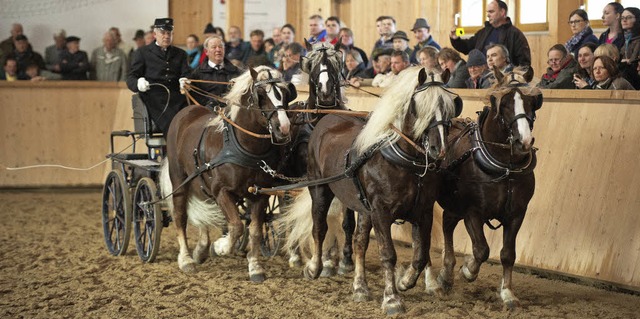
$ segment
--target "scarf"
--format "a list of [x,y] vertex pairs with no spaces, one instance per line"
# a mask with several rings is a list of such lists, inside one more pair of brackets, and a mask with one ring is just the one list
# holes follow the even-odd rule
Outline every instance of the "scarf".
[[577,34],[573,36],[566,42],[565,46],[569,52],[570,52],[574,51],[575,47],[580,43],[583,38],[593,33],[592,29],[588,26],[581,31]]
[[558,76],[561,71],[567,67],[567,66],[571,61],[571,59],[565,57],[567,61],[565,61],[565,62],[560,69],[556,72],[553,71],[550,67],[547,69],[547,73],[541,77],[547,80],[551,80],[554,81]]

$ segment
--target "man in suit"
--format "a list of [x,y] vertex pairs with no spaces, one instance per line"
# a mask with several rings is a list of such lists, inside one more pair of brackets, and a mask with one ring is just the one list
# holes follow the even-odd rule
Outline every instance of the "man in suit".
[[[214,35],[204,40],[204,46],[208,60],[204,63],[200,64],[193,72],[189,78],[193,79],[221,82],[228,82],[232,79],[240,75],[241,71],[228,60],[225,57],[225,44],[221,36]],[[220,84],[196,82],[191,84],[217,96],[220,97],[229,92],[229,85],[225,84]],[[206,105],[211,102],[218,104],[216,100],[196,93],[192,95],[201,105]]]
[[[187,55],[185,51],[172,45],[173,35],[173,18],[158,18],[154,23],[155,42],[142,47],[134,52],[127,80],[127,87],[134,92],[140,92],[140,97],[146,105],[151,118],[166,136],[171,121],[180,109],[186,106],[186,100],[180,93],[180,83],[185,81],[189,73],[189,68],[187,64]],[[167,88],[170,93],[167,97]]]

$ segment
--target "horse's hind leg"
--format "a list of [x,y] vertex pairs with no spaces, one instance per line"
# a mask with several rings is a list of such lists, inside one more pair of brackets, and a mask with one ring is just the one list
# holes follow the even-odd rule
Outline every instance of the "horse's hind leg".
[[236,243],[243,233],[245,228],[244,224],[240,218],[238,207],[237,208],[235,198],[226,192],[220,192],[216,197],[216,201],[223,213],[227,222],[228,228],[228,234],[216,240],[213,244],[213,252],[217,255],[228,255],[232,253]]
[[[397,288],[401,291],[405,291],[415,286],[419,276],[425,266],[430,265],[430,258],[429,254],[430,242],[431,217],[429,217],[414,221],[412,225],[413,255],[413,259],[408,269],[404,269],[398,265],[397,270]],[[428,281],[427,284],[429,286]]]
[[516,257],[516,237],[522,223],[524,217],[520,217],[513,220],[509,223],[503,225],[503,247],[500,253],[500,257],[503,268],[503,277],[500,294],[504,304],[508,309],[513,309],[519,306],[519,301],[512,291],[512,275],[513,267]]
[[[453,245],[453,237],[455,229],[460,220],[460,218],[453,215],[448,210],[444,210],[443,215],[443,225],[444,243],[443,266],[437,279],[438,284],[444,293],[448,293],[452,288],[454,281],[454,269],[456,261]],[[425,282],[428,283],[428,280],[425,276]],[[429,275],[428,271],[425,275]],[[429,290],[428,285],[426,290]]]
[[371,219],[369,214],[358,213],[358,223],[354,233],[354,241],[355,263],[353,289],[353,298],[355,302],[367,301],[371,299],[366,278],[365,269],[365,261],[366,251],[369,244],[370,234],[372,227]]
[[405,308],[401,298],[396,287],[395,274],[395,269],[397,257],[393,242],[391,235],[391,225],[393,221],[388,217],[391,215],[386,212],[372,212],[372,214],[378,213],[381,214],[389,214],[386,216],[372,216],[380,257],[384,274],[384,278],[385,286],[382,304],[382,308],[387,315],[391,315],[405,312]]
[[260,196],[257,201],[252,201],[250,205],[251,217],[251,222],[249,225],[249,249],[247,253],[247,257],[250,280],[253,282],[263,282],[266,278],[264,269],[259,262],[259,256],[261,252],[260,246],[263,236],[262,231],[265,217],[266,209],[268,205],[268,196]]
[[354,270],[354,265],[352,257],[353,251],[353,235],[355,228],[355,216],[354,211],[350,209],[346,209],[344,212],[344,216],[342,225],[345,235],[345,240],[343,250],[343,254],[342,258],[340,262],[339,269],[338,273],[342,275],[350,272]]
[[327,231],[327,214],[335,194],[333,194],[327,185],[319,185],[321,186],[308,187],[313,201],[312,206],[313,230],[312,228],[315,249],[312,256],[312,259],[307,262],[303,272],[305,277],[309,279],[314,279],[318,278],[322,270],[322,252],[323,244]]
[[200,235],[196,246],[193,252],[193,258],[199,265],[205,262],[208,256],[209,249],[210,243],[209,231],[209,227],[205,226],[200,226],[199,229]]
[[480,213],[470,213],[468,218],[464,219],[466,229],[471,238],[473,255],[466,258],[465,261],[460,270],[462,276],[469,282],[475,281],[479,272],[481,264],[487,260],[489,256],[489,249],[483,228],[485,222],[479,217]]
[[190,255],[187,240],[186,227],[187,229],[187,205],[186,190],[177,192],[173,196],[173,204],[174,208],[173,213],[173,220],[175,224],[177,232],[177,236],[180,249],[179,248],[178,262],[179,268],[186,273],[191,273],[196,271],[195,263]]

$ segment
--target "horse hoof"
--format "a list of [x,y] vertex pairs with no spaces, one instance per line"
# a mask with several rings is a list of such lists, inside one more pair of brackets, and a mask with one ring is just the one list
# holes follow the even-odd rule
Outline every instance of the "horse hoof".
[[209,254],[212,259],[213,259],[217,257],[219,257],[219,256],[216,251],[215,248],[214,244],[212,244],[210,245]]
[[318,278],[320,273],[317,271],[312,271],[308,265],[304,267],[303,272],[304,277],[311,280],[316,279]]
[[[453,287],[453,282],[448,282],[447,279],[446,281],[442,275],[439,275],[437,278],[437,282],[440,288],[441,288],[441,292],[446,295],[450,293]],[[429,289],[430,288],[427,288],[427,292]]]
[[341,262],[339,266],[338,273],[340,275],[345,275],[354,271],[355,267],[354,267],[353,263],[349,264],[346,264]]
[[191,273],[196,273],[197,271],[195,264],[196,263],[188,263],[181,266],[180,267],[180,268],[184,273],[193,274]]
[[508,300],[510,301],[505,301],[504,304],[505,309],[509,311],[512,311],[518,308],[520,305],[518,300]]
[[353,301],[356,302],[363,302],[370,301],[371,299],[369,292],[364,290],[360,290],[362,291],[357,291],[353,293]]
[[320,277],[326,278],[327,277],[332,277],[336,275],[336,271],[334,267],[323,267],[323,269],[320,275]]
[[386,315],[390,315],[389,316],[403,313],[406,311],[404,305],[400,302],[389,305],[390,304],[388,304],[384,306],[385,311]]
[[470,270],[465,266],[467,265],[463,265],[460,269],[460,273],[461,277],[465,279],[468,282],[472,282],[476,280],[477,278],[477,274],[472,274]]
[[446,295],[443,289],[439,287],[435,288],[429,288],[429,287],[425,289],[425,292],[429,295],[435,296],[439,298],[441,298],[445,296]]
[[302,262],[300,260],[297,260],[293,261],[289,261],[289,267],[292,268],[297,268],[302,266]]
[[256,283],[261,283],[265,281],[266,280],[266,276],[263,274],[252,274],[254,275],[250,275],[250,281]]

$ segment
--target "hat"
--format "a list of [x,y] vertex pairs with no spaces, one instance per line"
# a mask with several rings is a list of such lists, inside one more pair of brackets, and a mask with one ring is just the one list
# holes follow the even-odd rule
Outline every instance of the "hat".
[[136,32],[134,37],[133,40],[139,39],[143,39],[144,38],[145,32],[143,30],[139,29]]
[[173,31],[174,28],[173,23],[173,19],[171,18],[156,18],[154,22],[154,28],[157,28],[168,31]]
[[203,33],[204,34],[216,33],[214,26],[210,23],[208,23],[205,27],[205,29]]
[[485,55],[480,51],[478,49],[474,49],[469,52],[468,56],[467,67],[478,66],[486,65],[487,63]]
[[430,27],[428,24],[426,19],[422,18],[417,18],[411,31],[415,31],[417,29],[421,28],[425,28],[430,29]]
[[377,48],[375,49],[374,49],[371,55],[371,59],[373,60],[377,60],[379,56],[384,55],[389,55],[389,56],[393,53],[393,49],[391,48]]
[[407,41],[409,41],[409,40],[406,33],[403,31],[398,31],[394,33],[391,39],[403,39]]
[[70,36],[66,38],[66,41],[67,43],[76,41],[79,42],[80,40],[80,38],[75,36]]
[[19,36],[18,34],[15,38],[15,41],[21,41],[23,40],[28,41],[28,39],[25,35],[21,34]]

